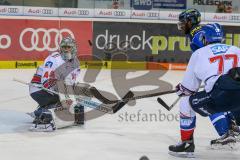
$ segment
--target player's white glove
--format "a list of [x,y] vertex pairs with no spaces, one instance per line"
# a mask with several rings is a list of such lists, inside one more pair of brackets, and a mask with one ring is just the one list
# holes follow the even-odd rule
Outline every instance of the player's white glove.
[[180,83],[175,87],[176,89],[176,94],[181,97],[184,96],[189,96],[195,93],[195,92],[190,90],[186,88]]

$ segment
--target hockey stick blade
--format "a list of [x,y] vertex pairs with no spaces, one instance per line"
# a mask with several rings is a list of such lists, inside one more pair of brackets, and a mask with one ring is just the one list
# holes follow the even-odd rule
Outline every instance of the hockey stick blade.
[[171,106],[170,104],[170,106],[165,103],[159,96],[157,99],[157,100],[159,104],[160,104],[169,111],[175,106],[180,99],[182,97],[178,97],[172,104]]
[[158,103],[168,110],[169,111],[170,111],[170,107],[159,97],[157,99]]
[[127,93],[122,99],[122,101],[120,101],[115,105],[112,107],[113,113],[116,113],[117,112],[126,105],[129,101],[129,98],[130,100],[133,96],[134,98],[134,93],[131,91],[127,92]]

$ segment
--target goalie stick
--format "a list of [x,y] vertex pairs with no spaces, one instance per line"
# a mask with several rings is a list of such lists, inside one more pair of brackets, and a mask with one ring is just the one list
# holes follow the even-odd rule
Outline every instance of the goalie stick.
[[[80,104],[87,107],[98,110],[102,112],[109,113],[109,114],[113,114],[120,110],[123,106],[127,104],[128,101],[118,100],[114,103],[117,103],[111,106],[103,103],[99,103],[91,100],[87,100],[82,97],[75,98],[79,103]],[[28,83],[24,81],[14,78],[13,77],[13,81],[15,81],[26,85],[35,87],[39,88],[48,92],[48,93],[55,94],[59,95],[60,93],[46,88],[42,87],[41,86],[30,83]],[[133,92],[130,91],[122,98],[127,99],[128,99],[134,96]]]
[[[125,96],[131,93],[128,93],[132,91],[130,91],[123,97],[127,97],[126,98],[122,98],[122,101],[127,101],[127,102],[132,100],[136,100],[139,99],[152,97],[168,94],[174,93],[177,91],[175,90],[171,90],[167,91],[160,92],[149,94],[143,95],[132,97]],[[91,93],[98,99],[102,102],[106,104],[111,104],[116,103],[120,100],[110,100],[102,95],[95,87],[91,87],[90,90]]]

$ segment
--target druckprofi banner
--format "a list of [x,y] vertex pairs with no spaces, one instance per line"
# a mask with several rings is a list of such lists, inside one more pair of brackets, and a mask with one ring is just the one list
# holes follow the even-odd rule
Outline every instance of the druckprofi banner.
[[[94,35],[93,39],[94,39],[93,53],[96,57],[109,60],[109,58],[115,57],[114,61],[115,60],[124,60],[125,56],[124,55],[125,53],[129,61],[145,61],[172,62],[186,62],[191,52],[190,51],[189,43],[185,36],[178,31],[176,24],[156,24],[140,23],[106,22],[94,22]],[[125,49],[121,47],[124,42],[130,43],[129,48]],[[105,49],[110,47],[110,51]],[[117,49],[113,48],[117,45]]]
[[[115,22],[94,22],[93,31],[93,55],[98,59],[111,60],[109,59],[118,60],[126,60],[126,58],[131,61],[145,61],[164,62],[185,63],[189,60],[191,53],[189,40],[178,30],[176,24],[167,24],[137,23]],[[240,28],[236,26],[224,26],[225,38],[225,42],[228,44],[232,44],[236,46],[240,46]],[[129,47],[125,47],[124,45],[129,45]]]

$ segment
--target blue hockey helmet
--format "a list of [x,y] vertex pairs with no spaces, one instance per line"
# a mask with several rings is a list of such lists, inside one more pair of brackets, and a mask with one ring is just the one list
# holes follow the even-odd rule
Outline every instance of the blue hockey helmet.
[[214,24],[208,24],[203,26],[201,31],[197,33],[195,37],[193,38],[191,43],[190,46],[195,46],[197,48],[201,48],[207,45],[207,44],[216,43],[221,43],[223,40],[223,30],[221,25],[217,23],[212,23]]
[[220,44],[223,40],[223,29],[221,25],[217,23],[212,23],[214,24],[208,24],[202,27],[203,34],[203,38],[204,38],[206,42],[211,43],[215,43],[220,42]]
[[201,16],[200,12],[197,9],[192,8],[188,9],[179,14],[179,18],[178,27],[179,30],[184,30],[182,29],[185,24],[186,23],[190,21],[192,24],[193,25],[198,25],[201,21]]

